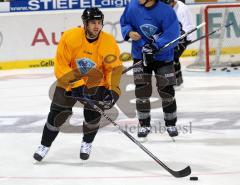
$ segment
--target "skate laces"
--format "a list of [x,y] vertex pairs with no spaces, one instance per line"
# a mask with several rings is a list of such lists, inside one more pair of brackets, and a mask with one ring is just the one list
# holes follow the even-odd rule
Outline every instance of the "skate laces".
[[150,127],[140,127],[139,130],[139,132],[149,132],[150,131]]
[[42,156],[45,156],[49,150],[49,147],[48,147],[41,145],[37,148],[36,154],[37,153]]
[[85,153],[90,154],[92,145],[92,143],[90,143],[82,142],[81,147],[81,153]]
[[171,127],[167,127],[167,130],[171,132],[173,132],[177,131],[177,128],[174,126],[169,126]]

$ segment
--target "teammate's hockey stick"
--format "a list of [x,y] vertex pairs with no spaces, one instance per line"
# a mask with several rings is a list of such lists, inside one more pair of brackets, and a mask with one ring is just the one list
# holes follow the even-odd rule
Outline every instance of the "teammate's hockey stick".
[[115,122],[100,108],[94,103],[92,101],[88,100],[87,102],[92,108],[98,112],[109,121],[116,127],[125,135],[130,139],[137,145],[146,153],[152,158],[160,165],[171,174],[175,177],[178,178],[184,177],[189,175],[191,174],[191,170],[190,166],[188,166],[185,168],[179,171],[175,171],[171,169],[167,166],[154,155],[138,141],[131,135],[126,131],[124,130]]
[[220,26],[219,28],[213,31],[206,35],[204,35],[190,42],[188,45],[192,44],[202,39],[208,37],[206,36],[210,36],[215,33],[219,31],[223,28],[226,28],[232,25],[233,25],[232,21],[231,23],[229,23],[225,25]]
[[199,25],[192,29],[187,32],[185,32],[185,33],[181,35],[177,38],[165,45],[161,48],[159,50],[157,53],[160,53],[161,52],[166,48],[170,46],[176,42],[186,37],[190,34],[194,32],[202,27],[207,23],[205,22],[204,22],[200,24]]
[[[166,44],[161,48],[159,49],[157,53],[160,53],[161,52],[168,47],[172,45],[178,41],[186,37],[190,34],[194,32],[202,27],[207,23],[204,22],[200,24],[199,25],[192,29],[187,32],[186,32],[180,36]],[[142,60],[140,60],[140,61],[136,63],[128,68],[127,67],[124,71],[123,69],[122,75],[123,74],[138,66],[139,65],[143,64],[142,63]]]

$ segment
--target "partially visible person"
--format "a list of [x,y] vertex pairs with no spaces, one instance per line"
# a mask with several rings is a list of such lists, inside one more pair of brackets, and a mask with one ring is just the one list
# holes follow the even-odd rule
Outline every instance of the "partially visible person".
[[179,135],[176,127],[177,117],[177,107],[175,97],[175,91],[173,86],[176,84],[176,79],[173,64],[174,52],[174,48],[177,42],[160,53],[159,54],[159,49],[179,36],[179,25],[177,17],[173,9],[164,3],[157,0],[131,0],[127,7],[125,9],[120,20],[122,36],[123,36],[124,40],[132,39],[132,56],[135,64],[140,61],[143,61],[141,65],[133,69],[134,77],[136,101],[136,106],[139,123],[138,137],[144,140],[150,132],[151,126],[151,119],[150,110],[151,112],[150,98],[152,94],[152,82],[151,78],[154,71],[157,82],[156,84],[158,92],[162,100],[162,106],[164,114],[165,125],[166,125],[169,136],[173,137]]
[[[178,0],[161,0],[164,2],[172,7],[173,7],[174,11],[175,11],[179,21],[181,32],[181,34],[183,34],[189,31],[195,27],[193,23],[193,15],[190,9],[187,5],[182,2]],[[179,41],[178,45],[174,48],[174,66],[176,74],[177,81],[176,86],[181,86],[179,85],[183,84],[183,80],[181,68],[180,58],[183,52],[184,52],[188,45],[193,39],[193,34],[189,34],[188,36],[183,39]]]
[[41,144],[37,149],[33,156],[35,160],[40,161],[46,156],[53,142],[59,133],[59,128],[69,117],[72,113],[72,108],[77,101],[84,105],[83,112],[84,117],[83,130],[83,137],[80,150],[80,157],[83,161],[88,159],[91,151],[93,141],[98,131],[101,115],[88,104],[89,101],[93,101],[100,106],[102,110],[111,109],[119,98],[120,92],[119,86],[122,69],[122,64],[119,59],[120,53],[119,48],[113,36],[102,31],[104,18],[103,13],[97,8],[88,8],[83,11],[82,18],[84,27],[78,27],[65,31],[58,45],[55,61],[55,73],[57,80],[57,87],[56,87],[47,120],[43,130]]

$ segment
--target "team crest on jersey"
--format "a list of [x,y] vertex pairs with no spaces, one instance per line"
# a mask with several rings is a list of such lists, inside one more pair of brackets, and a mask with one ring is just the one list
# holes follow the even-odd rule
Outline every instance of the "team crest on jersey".
[[76,60],[77,68],[80,70],[81,74],[85,74],[89,72],[92,68],[94,68],[96,64],[88,58],[81,58],[83,59],[78,59]]
[[145,25],[141,25],[140,28],[144,35],[148,38],[156,33],[158,28],[156,26],[149,24],[143,24]]

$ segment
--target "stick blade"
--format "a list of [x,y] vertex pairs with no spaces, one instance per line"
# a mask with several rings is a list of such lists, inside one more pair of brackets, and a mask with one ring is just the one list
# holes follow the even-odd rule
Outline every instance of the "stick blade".
[[171,173],[174,177],[178,178],[185,177],[191,174],[191,170],[190,166],[188,166],[184,169],[179,171],[174,171]]

